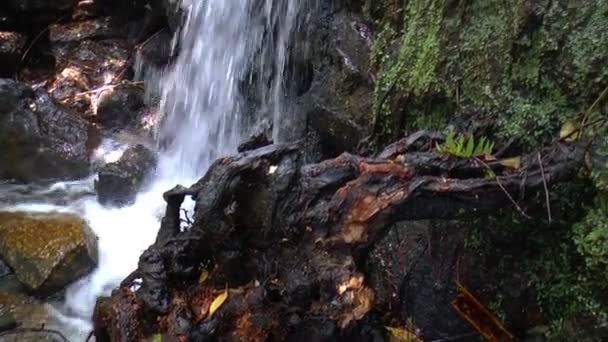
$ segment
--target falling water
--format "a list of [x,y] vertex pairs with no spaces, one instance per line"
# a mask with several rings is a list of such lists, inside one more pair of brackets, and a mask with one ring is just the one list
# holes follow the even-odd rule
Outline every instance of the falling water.
[[[41,200],[8,208],[14,210],[48,211],[55,210],[75,213],[84,217],[98,236],[99,267],[89,276],[67,289],[65,302],[52,305],[59,327],[75,341],[84,340],[91,328],[90,318],[97,298],[108,293],[137,266],[139,256],[154,241],[164,207],[162,193],[178,184],[189,185],[202,176],[213,160],[236,152],[236,146],[252,124],[259,120],[253,110],[245,105],[246,100],[241,91],[243,86],[255,87],[249,78],[253,73],[271,75],[266,82],[261,82],[263,90],[257,93],[258,99],[267,109],[265,114],[274,120],[274,135],[278,136],[278,131],[283,95],[285,69],[288,59],[290,37],[296,28],[299,0],[240,0],[236,1],[218,0],[182,0],[182,8],[188,13],[184,26],[176,39],[180,50],[177,59],[160,79],[162,123],[158,133],[160,155],[156,173],[151,176],[146,189],[139,194],[134,204],[124,208],[107,208],[99,205],[91,195],[92,177],[81,182],[88,190],[66,205]],[[107,150],[98,157],[107,160],[116,158],[116,150],[124,150],[124,146],[113,147],[111,140],[103,145]],[[65,184],[56,187],[68,189]]]

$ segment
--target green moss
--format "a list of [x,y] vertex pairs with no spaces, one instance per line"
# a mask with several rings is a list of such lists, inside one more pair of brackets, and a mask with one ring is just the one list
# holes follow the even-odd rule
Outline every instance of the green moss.
[[[505,139],[517,139],[525,147],[534,147],[554,135],[563,120],[578,115],[590,105],[608,82],[608,33],[608,0],[584,0],[573,6],[568,0],[538,1],[531,7],[529,1],[475,0],[455,3],[451,2],[412,0],[403,4],[403,21],[396,26],[393,16],[377,14],[380,5],[374,4],[374,17],[383,19],[371,62],[377,66],[377,78],[374,113],[376,122],[375,133],[380,141],[392,140],[404,130],[419,129],[429,122],[447,121],[456,116],[481,115],[493,122],[496,135]],[[447,113],[429,108],[438,99],[453,112]],[[443,116],[445,120],[427,120],[419,116]],[[390,3],[386,10],[394,11],[394,2],[383,1],[378,3]]]

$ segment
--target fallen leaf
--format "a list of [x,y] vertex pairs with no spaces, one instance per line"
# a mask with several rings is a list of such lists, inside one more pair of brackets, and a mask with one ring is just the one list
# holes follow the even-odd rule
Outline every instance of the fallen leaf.
[[153,342],[162,342],[162,335],[160,334],[156,334],[154,335],[153,335],[150,341]]
[[227,288],[224,292],[216,297],[211,304],[209,311],[208,317],[211,317],[224,303],[227,300],[228,296],[228,291]]
[[521,158],[519,157],[513,157],[515,158],[510,158],[502,160],[500,162],[501,165],[508,168],[517,170],[520,169],[521,165]]
[[413,333],[403,328],[387,327],[389,326],[385,327],[387,329],[391,336],[391,342],[424,342],[420,338]]
[[209,272],[207,270],[203,270],[199,278],[199,284],[203,284],[208,278],[209,276]]
[[565,139],[567,141],[575,141],[578,137],[579,133],[579,129],[576,123],[575,123],[571,120],[567,120],[562,126],[560,130],[560,137],[561,139]]

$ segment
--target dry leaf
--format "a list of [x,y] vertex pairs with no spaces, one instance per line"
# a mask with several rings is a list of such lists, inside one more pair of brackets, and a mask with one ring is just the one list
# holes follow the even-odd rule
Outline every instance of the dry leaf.
[[513,157],[515,158],[510,158],[502,160],[500,162],[501,165],[507,168],[518,170],[521,166],[521,158],[519,157]]
[[567,141],[575,141],[578,137],[579,133],[578,131],[579,129],[576,123],[575,123],[571,120],[567,120],[562,126],[560,130],[560,137],[561,139],[565,139]]
[[389,326],[385,327],[387,329],[391,336],[391,342],[423,342],[420,338],[413,333],[405,329],[402,328],[388,327]]
[[209,311],[208,317],[211,317],[224,303],[227,300],[228,296],[228,291],[227,288],[224,292],[216,297],[211,304]]

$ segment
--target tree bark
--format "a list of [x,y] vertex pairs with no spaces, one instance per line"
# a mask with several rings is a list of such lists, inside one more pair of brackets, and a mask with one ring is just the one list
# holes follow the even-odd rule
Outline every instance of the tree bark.
[[[201,180],[189,188],[178,187],[165,194],[167,209],[156,241],[141,257],[137,273],[141,278],[141,287],[134,292],[129,281],[109,299],[110,307],[124,310],[131,306],[131,315],[108,314],[107,302],[96,309],[96,335],[99,340],[135,341],[157,332],[190,340],[263,341],[386,340],[386,332],[373,310],[376,293],[367,284],[361,265],[371,247],[385,235],[393,223],[406,220],[433,219],[449,219],[484,214],[522,200],[549,185],[568,179],[580,167],[586,148],[585,143],[567,144],[558,143],[541,151],[542,169],[536,152],[521,158],[521,167],[515,170],[506,168],[500,160],[458,159],[430,152],[415,151],[421,142],[437,139],[438,135],[421,131],[390,146],[374,159],[347,154],[313,165],[302,165],[303,156],[296,145],[271,145],[216,161]],[[185,229],[181,229],[180,208],[187,195],[196,201],[193,223]],[[214,314],[209,314],[210,303],[228,287],[228,299]],[[210,276],[202,283],[199,278],[204,270]],[[488,169],[492,169],[493,177],[488,177]]]

